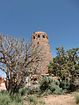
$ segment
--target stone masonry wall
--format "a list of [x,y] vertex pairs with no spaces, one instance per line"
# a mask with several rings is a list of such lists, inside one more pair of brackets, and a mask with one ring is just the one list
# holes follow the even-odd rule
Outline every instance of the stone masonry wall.
[[[48,37],[46,33],[44,32],[34,32],[32,35],[32,43],[35,47],[36,45],[39,50],[40,48],[38,55],[41,60],[38,65],[36,72],[38,74],[44,74],[48,73],[48,65],[50,62],[51,60],[52,62],[52,56],[50,50],[50,46],[48,41]],[[36,63],[35,64],[36,66]]]

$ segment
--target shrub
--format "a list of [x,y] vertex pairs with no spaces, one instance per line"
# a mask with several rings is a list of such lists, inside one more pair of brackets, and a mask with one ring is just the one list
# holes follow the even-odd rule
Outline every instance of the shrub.
[[79,93],[78,94],[77,93],[75,97],[76,103],[77,104],[79,104]]
[[62,94],[63,92],[62,88],[60,88],[59,84],[60,86],[60,82],[58,80],[54,80],[50,77],[45,76],[45,77],[42,78],[39,83],[40,83],[40,93],[45,94],[43,95],[52,94]]
[[45,105],[45,104],[44,100],[39,98],[35,95],[29,95],[28,98],[27,103],[28,101],[28,105]]
[[40,88],[41,92],[43,92],[49,88],[49,85],[51,82],[52,81],[51,78],[45,76],[45,77],[42,78],[39,83],[40,83]]
[[36,97],[31,95],[32,96],[28,96],[28,100],[30,104],[36,105],[37,103],[37,98]]
[[31,86],[26,88],[27,89],[26,93],[28,94],[26,95],[33,94],[37,94],[38,93],[40,89],[39,90],[39,85],[37,84],[38,85],[34,85],[32,84]]
[[40,100],[38,104],[39,105],[45,105],[45,102],[41,100]]
[[8,91],[4,90],[2,90],[1,89],[0,94],[9,94]]
[[23,103],[22,98],[20,94],[9,95],[9,93],[7,91],[3,92],[5,91],[1,91],[0,94],[0,105],[23,105]]
[[12,102],[7,105],[24,105],[22,103],[18,103],[15,101]]
[[19,88],[19,93],[22,97],[23,96],[27,93],[27,88],[22,88],[20,90]]
[[53,58],[53,62],[51,62],[48,66],[48,70],[49,74],[53,74],[54,76],[58,76],[62,81],[61,80],[62,84],[61,82],[61,87],[67,91],[71,91],[70,92],[77,90],[79,87],[78,78],[79,80],[79,74],[78,76],[79,72],[79,48],[74,48],[67,50],[66,50],[62,47],[60,47],[55,50],[57,50],[57,54],[56,57]]
[[8,104],[9,105],[22,105],[22,103],[16,103],[15,101]]
[[55,89],[56,90],[52,93],[56,94],[60,94],[59,95],[63,94],[63,92],[62,87],[61,89],[58,85]]
[[16,103],[21,103],[22,102],[22,98],[20,94],[13,94],[15,95],[10,95],[10,99],[13,101],[18,102]]
[[0,105],[9,105],[10,101],[11,102],[9,94],[4,94],[0,93]]
[[68,92],[70,88],[70,84],[71,86],[70,81],[62,80],[60,80],[60,81],[60,86],[64,91]]

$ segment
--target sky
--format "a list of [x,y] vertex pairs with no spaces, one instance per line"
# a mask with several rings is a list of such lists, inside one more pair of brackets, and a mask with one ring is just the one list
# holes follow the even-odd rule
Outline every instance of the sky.
[[55,56],[56,54],[56,50],[54,50],[58,47],[64,46],[65,50],[66,49],[72,48],[79,47],[79,0],[0,0],[0,33],[2,33],[8,36],[12,35],[13,36],[17,38],[23,38],[28,41],[29,40],[31,40],[31,36],[33,32],[39,31],[43,31],[47,33],[48,35],[50,46],[51,48],[52,56]]

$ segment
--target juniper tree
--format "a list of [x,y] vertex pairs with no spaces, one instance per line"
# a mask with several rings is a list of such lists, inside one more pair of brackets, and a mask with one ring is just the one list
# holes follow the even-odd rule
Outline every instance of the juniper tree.
[[56,76],[59,76],[62,81],[64,81],[62,80],[66,81],[70,83],[70,87],[75,89],[74,86],[79,86],[79,81],[78,83],[79,79],[79,48],[73,48],[65,51],[63,47],[58,48],[55,50],[57,50],[57,54],[55,58],[53,58],[53,63],[50,63],[48,67],[49,69],[49,73],[53,73],[55,77]]

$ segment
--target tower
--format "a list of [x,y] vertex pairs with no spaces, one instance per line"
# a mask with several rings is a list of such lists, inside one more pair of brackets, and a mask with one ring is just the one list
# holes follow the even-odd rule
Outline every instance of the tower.
[[[48,40],[48,35],[44,32],[34,32],[32,35],[32,44],[35,46],[37,46],[37,49],[40,49],[38,55],[41,60],[40,61],[36,71],[37,74],[44,74],[48,73],[48,65],[50,62],[51,60],[52,62],[52,56],[50,50],[50,46]],[[36,65],[36,64],[35,63],[35,65]]]

